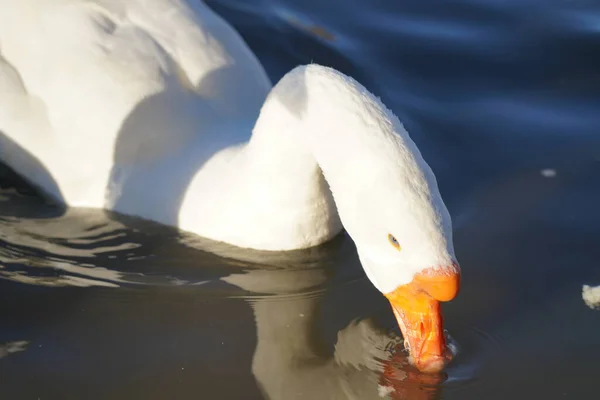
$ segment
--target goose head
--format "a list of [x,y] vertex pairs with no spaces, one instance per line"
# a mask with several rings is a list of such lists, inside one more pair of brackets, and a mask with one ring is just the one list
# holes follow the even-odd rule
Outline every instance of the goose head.
[[460,271],[453,249],[450,217],[433,182],[423,178],[424,174],[413,171],[414,176],[407,181],[402,179],[375,186],[362,197],[354,198],[356,212],[345,218],[346,213],[340,212],[346,228],[356,245],[361,263],[369,280],[389,301],[411,355],[411,361],[420,370],[426,372],[437,372],[447,364],[451,355],[447,349],[440,306],[440,302],[452,300],[458,293],[460,281]]
[[448,356],[439,302],[452,300],[459,291],[460,271],[453,248],[451,220],[438,188],[435,176],[400,121],[381,101],[355,80],[333,69],[314,65],[298,67],[284,77],[271,92],[266,108],[275,107],[280,122],[275,130],[281,135],[294,131],[292,136],[301,138],[297,147],[306,149],[314,158],[327,182],[341,222],[356,246],[361,263],[370,281],[389,301],[411,354],[413,364],[422,371],[439,371],[447,364]]
[[416,147],[409,148],[406,137],[394,136],[386,144],[388,151],[378,152],[382,158],[372,162],[381,165],[383,156],[393,157],[399,165],[391,169],[379,169],[366,163],[368,176],[355,176],[356,184],[351,196],[336,196],[336,204],[344,227],[355,243],[361,263],[369,280],[389,301],[411,355],[411,360],[418,369],[427,372],[436,372],[442,369],[449,360],[439,302],[451,301],[458,293],[460,281],[460,271],[453,248],[451,219],[439,192],[434,175],[422,159]]

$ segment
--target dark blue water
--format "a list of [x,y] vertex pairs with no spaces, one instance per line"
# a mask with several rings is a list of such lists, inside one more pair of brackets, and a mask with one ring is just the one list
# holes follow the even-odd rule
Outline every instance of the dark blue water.
[[441,190],[454,220],[456,249],[464,274],[460,297],[444,307],[446,326],[460,352],[443,376],[422,376],[404,365],[403,355],[389,351],[398,340],[394,319],[385,300],[365,279],[350,240],[343,236],[317,249],[276,255],[239,251],[143,221],[94,210],[61,210],[26,192],[3,173],[0,212],[0,399],[369,399],[390,398],[413,399],[596,399],[600,366],[600,312],[587,307],[581,296],[582,284],[600,285],[600,3],[589,1],[445,1],[339,0],[317,1],[222,0],[207,2],[240,31],[275,82],[295,65],[313,62],[331,66],[358,79],[399,116],[437,175]]

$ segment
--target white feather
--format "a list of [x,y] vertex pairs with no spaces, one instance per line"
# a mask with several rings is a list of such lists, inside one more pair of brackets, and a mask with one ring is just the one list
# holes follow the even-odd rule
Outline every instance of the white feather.
[[[435,178],[401,123],[383,104],[356,81],[335,70],[315,65],[296,67],[272,88],[261,65],[235,30],[202,3],[173,0],[0,0],[0,158],[52,197],[69,205],[105,208],[146,218],[242,247],[269,250],[289,250],[314,246],[333,238],[344,226],[355,242],[367,275],[382,292],[389,292],[424,268],[451,265],[453,257],[450,217],[439,194]],[[388,243],[388,233],[400,240],[401,252]]]

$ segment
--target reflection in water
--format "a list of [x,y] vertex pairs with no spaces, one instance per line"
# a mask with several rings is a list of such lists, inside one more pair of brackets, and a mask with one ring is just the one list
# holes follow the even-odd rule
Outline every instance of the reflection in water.
[[309,34],[315,35],[323,40],[330,42],[334,41],[336,38],[334,34],[329,31],[323,26],[314,23],[301,16],[290,13],[284,10],[280,10],[280,16],[284,19],[291,25]]
[[[315,286],[324,284],[327,278],[321,268],[303,269],[292,268],[277,272],[261,270],[227,276],[224,280],[250,292],[271,293],[276,292],[278,296],[249,300],[253,309],[257,328],[257,344],[252,363],[252,371],[267,399],[379,399],[388,395],[393,399],[434,399],[440,388],[438,384],[444,379],[437,375],[428,376],[412,370],[402,352],[397,352],[393,360],[389,349],[400,345],[401,339],[377,328],[371,320],[353,321],[338,333],[332,356],[323,350],[323,344],[316,331],[320,305],[324,296],[312,295],[284,295],[288,293],[300,293]],[[410,372],[399,370],[398,365],[407,368]]]

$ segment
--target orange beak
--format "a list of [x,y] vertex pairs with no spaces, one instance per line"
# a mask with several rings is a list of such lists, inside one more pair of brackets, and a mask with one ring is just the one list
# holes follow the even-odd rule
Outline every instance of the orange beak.
[[385,295],[390,302],[406,343],[409,349],[413,365],[423,372],[440,372],[450,360],[451,355],[447,349],[443,326],[443,321],[440,309],[440,302],[450,301],[457,295],[460,285],[460,269],[456,263],[451,266],[440,268],[429,268],[415,275],[412,282],[405,285],[400,286],[392,292]]

